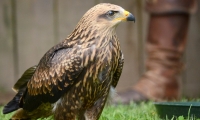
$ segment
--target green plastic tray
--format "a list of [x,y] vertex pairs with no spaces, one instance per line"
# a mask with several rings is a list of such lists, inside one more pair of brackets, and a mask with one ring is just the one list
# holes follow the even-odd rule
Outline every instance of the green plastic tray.
[[[181,116],[188,117],[188,112],[190,115],[191,116],[195,116],[195,118],[200,118],[200,102],[155,102],[154,104],[156,108],[158,115],[159,113],[160,118],[166,118],[167,115],[167,118],[172,118],[174,116],[178,116],[176,117]],[[190,113],[189,111],[190,109]]]

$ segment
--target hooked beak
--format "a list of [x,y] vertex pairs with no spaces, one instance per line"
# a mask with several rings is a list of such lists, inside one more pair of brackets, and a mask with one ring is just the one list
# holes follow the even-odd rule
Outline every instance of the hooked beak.
[[135,17],[133,16],[134,15],[127,11],[124,11],[124,14],[126,19],[124,20],[129,21],[134,21],[135,23]]
[[125,10],[124,11],[121,15],[120,13],[120,17],[119,15],[116,19],[113,20],[126,21],[134,21],[135,23],[135,17],[129,12]]

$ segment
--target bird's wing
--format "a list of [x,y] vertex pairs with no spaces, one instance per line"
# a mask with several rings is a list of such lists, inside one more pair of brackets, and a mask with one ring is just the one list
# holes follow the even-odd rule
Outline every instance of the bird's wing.
[[124,58],[122,53],[120,50],[120,58],[118,60],[118,65],[116,70],[113,76],[112,86],[115,87],[116,87],[122,72],[124,62]]
[[36,65],[34,66],[33,66],[29,68],[25,71],[21,77],[15,84],[12,89],[16,92],[17,92],[21,89],[25,89],[28,82],[32,77],[37,67]]
[[28,83],[27,86],[27,90],[24,96],[23,97],[23,109],[30,111],[31,111],[38,107],[40,104],[45,103],[52,103],[56,102],[59,98],[77,82],[76,79],[79,75],[81,72],[83,68],[81,62],[82,62],[82,58],[81,57],[80,52],[76,52],[79,50],[72,48],[60,48],[56,50],[50,50],[50,53],[47,52],[41,60],[32,78]]

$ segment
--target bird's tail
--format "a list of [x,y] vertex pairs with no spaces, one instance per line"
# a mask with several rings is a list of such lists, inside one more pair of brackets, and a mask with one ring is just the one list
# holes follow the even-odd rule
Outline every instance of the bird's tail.
[[22,103],[20,102],[22,99],[24,93],[25,95],[25,92],[27,88],[26,86],[28,82],[32,77],[34,73],[36,68],[37,68],[37,66],[33,66],[26,70],[19,80],[16,82],[13,88],[14,91],[17,92],[17,93],[13,99],[5,106],[4,106],[3,110],[3,114],[6,114],[14,111],[20,108],[21,107],[23,106],[19,103]]
[[18,92],[12,100],[5,106],[4,106],[3,110],[3,114],[6,114],[14,111],[18,109],[19,109],[20,100],[23,95],[23,93],[22,92]]

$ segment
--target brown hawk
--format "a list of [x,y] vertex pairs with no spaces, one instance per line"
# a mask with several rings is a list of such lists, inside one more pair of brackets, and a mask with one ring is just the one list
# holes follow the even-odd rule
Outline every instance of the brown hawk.
[[93,7],[87,11],[78,23],[73,32],[63,41],[53,47],[43,56],[38,65],[30,68],[26,71],[14,86],[13,88],[17,93],[15,97],[4,107],[3,113],[5,114],[17,110],[11,119],[31,119],[44,118],[53,115],[56,120],[72,120],[76,119],[87,120],[95,120],[99,118],[103,109],[111,88],[116,86],[122,71],[123,63],[123,56],[115,30],[118,24],[123,21],[136,21],[133,15],[119,6],[107,3],[102,3]]

